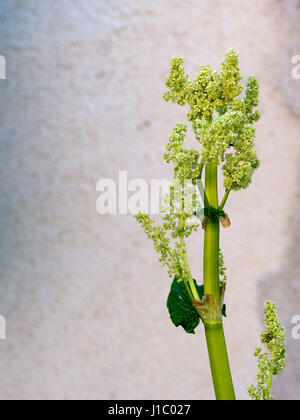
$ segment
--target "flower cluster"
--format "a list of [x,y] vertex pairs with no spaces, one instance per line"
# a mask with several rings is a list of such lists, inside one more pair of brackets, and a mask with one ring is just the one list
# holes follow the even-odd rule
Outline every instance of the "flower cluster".
[[267,351],[263,352],[262,348],[257,348],[254,353],[258,360],[257,365],[258,369],[257,380],[257,385],[251,385],[248,389],[249,396],[254,400],[270,400],[274,398],[270,394],[273,376],[278,375],[280,371],[282,371],[285,365],[285,329],[280,325],[275,304],[268,300],[265,304],[265,322],[266,330],[261,335],[261,342],[264,344]]
[[189,179],[182,183],[179,179],[175,178],[171,184],[169,192],[164,197],[161,209],[162,217],[162,225],[155,224],[155,221],[147,214],[140,212],[135,216],[137,220],[142,226],[149,239],[153,241],[155,250],[160,254],[160,261],[163,265],[168,267],[168,273],[171,278],[176,277],[183,279],[188,277],[187,268],[183,258],[186,251],[183,239],[190,236],[192,232],[197,230],[200,224],[199,219],[193,214],[199,212],[203,207],[202,200],[198,188]]
[[[169,275],[171,278],[175,276],[182,277],[182,259],[180,249],[180,244],[176,243],[175,247],[171,247],[170,240],[166,234],[167,230],[170,226],[168,223],[168,226],[155,225],[155,221],[147,214],[140,212],[135,216],[137,221],[141,224],[148,238],[153,241],[154,247],[156,251],[160,254],[160,261],[163,266],[167,266]],[[176,226],[172,226],[173,230]]]
[[192,179],[187,179],[183,181],[177,178],[174,178],[170,185],[169,192],[166,193],[163,198],[163,203],[161,207],[161,214],[168,215],[174,218],[177,218],[184,222],[192,216],[200,213],[204,213],[203,206],[204,206],[202,198],[199,189],[198,184],[194,184]]
[[174,177],[179,180],[183,182],[185,180],[191,180],[195,183],[200,176],[199,152],[193,149],[188,150],[183,148],[183,145],[187,128],[185,124],[181,122],[178,122],[171,133],[169,141],[166,145],[166,151],[164,154],[164,158],[167,163],[172,161],[174,165]]
[[[248,81],[245,98],[240,98],[243,88],[240,82],[242,78],[239,70],[237,53],[231,49],[227,54],[222,64],[222,69],[220,73],[212,70],[210,66],[202,66],[193,81],[185,73],[182,57],[172,57],[170,73],[166,81],[168,91],[164,94],[164,98],[180,105],[188,104],[190,108],[186,118],[191,121],[195,135],[201,146],[200,152],[194,149],[189,150],[183,147],[187,130],[186,124],[182,122],[177,123],[171,133],[163,155],[165,162],[174,164],[173,179],[169,192],[164,198],[162,207],[163,221],[161,225],[157,225],[147,214],[139,213],[136,217],[143,227],[148,237],[153,241],[155,249],[160,255],[160,261],[168,267],[169,275],[181,278],[188,274],[191,278],[191,273],[186,273],[188,269],[184,239],[197,229],[201,223],[205,226],[205,218],[212,217],[216,212],[217,220],[221,217],[221,221],[229,217],[221,210],[212,208],[207,204],[204,210],[203,201],[199,191],[199,183],[204,165],[222,165],[224,177],[224,185],[227,190],[236,190],[247,187],[251,181],[252,173],[258,166],[258,161],[254,147],[255,131],[253,127],[253,122],[258,120],[259,114],[252,109],[258,105],[258,84],[255,77],[250,77]],[[226,278],[222,254],[220,254],[220,264],[221,284],[224,285]],[[224,221],[224,227],[230,225],[229,219]]]
[[220,275],[219,283],[221,288],[226,285],[227,281],[227,275],[226,273],[227,269],[224,264],[224,257],[223,253],[221,249],[219,249],[219,277]]
[[171,100],[180,105],[188,104],[191,107],[187,117],[191,121],[204,118],[210,121],[215,110],[223,114],[231,104],[232,100],[242,92],[243,88],[239,82],[242,79],[238,65],[238,57],[236,51],[230,50],[227,54],[222,64],[222,70],[220,75],[209,66],[201,66],[200,70],[192,82],[189,77],[185,75],[185,70],[183,66],[183,58],[176,56],[172,58],[170,68],[170,73],[166,81],[166,86],[170,89],[163,95],[167,101]]
[[169,75],[166,81],[166,85],[170,90],[164,94],[164,97],[167,101],[170,100],[183,106],[186,102],[187,88],[190,84],[189,77],[185,75],[185,70],[183,66],[183,58],[176,56],[171,59],[171,70]]
[[[259,91],[257,79],[253,76],[248,78],[246,93],[244,98],[239,97],[244,87],[240,84],[241,76],[238,64],[238,54],[232,50],[227,53],[222,65],[222,70],[219,74],[208,66],[201,67],[193,82],[185,73],[181,57],[173,57],[169,76],[165,82],[169,89],[164,96],[167,101],[171,100],[181,105],[188,104],[190,108],[187,117],[192,122],[196,138],[201,143],[201,157],[204,164],[222,165],[224,177],[224,187],[229,190],[237,190],[248,187],[251,182],[253,172],[259,165],[254,146],[255,130],[252,124],[259,119],[260,115],[258,111],[253,112],[254,107],[258,106],[258,95]],[[190,157],[187,151],[181,151],[182,155],[177,163],[177,171],[183,173],[183,168],[187,168],[188,163],[193,164],[195,171],[198,157],[193,150]],[[186,126],[180,126],[182,139],[186,131]],[[179,136],[177,125],[171,137]]]

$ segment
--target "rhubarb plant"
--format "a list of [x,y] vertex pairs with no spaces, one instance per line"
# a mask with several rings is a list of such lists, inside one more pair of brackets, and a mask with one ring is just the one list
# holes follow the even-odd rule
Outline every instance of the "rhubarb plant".
[[[160,262],[167,267],[172,283],[167,305],[171,319],[175,326],[182,326],[187,333],[193,333],[201,320],[204,326],[212,376],[216,398],[220,400],[234,400],[235,396],[224,334],[222,317],[226,316],[226,307],[224,303],[227,277],[223,254],[220,248],[220,226],[227,229],[230,225],[230,220],[225,208],[230,192],[246,189],[250,185],[254,171],[260,166],[254,145],[255,133],[255,123],[261,117],[257,109],[259,88],[257,79],[253,76],[249,76],[245,93],[241,82],[242,78],[238,64],[238,55],[234,50],[228,50],[219,73],[208,66],[202,66],[193,80],[186,74],[181,57],[173,57],[171,61],[170,72],[166,80],[167,91],[164,95],[164,100],[188,107],[187,123],[180,122],[175,125],[166,144],[163,157],[166,162],[173,165],[173,178],[168,192],[164,197],[161,210],[161,223],[157,222],[146,213],[139,212],[136,217],[159,255]],[[186,241],[189,236],[202,228],[204,232],[203,280],[198,283],[193,276],[186,249]],[[188,126],[193,130],[197,146],[192,149],[185,148],[184,143]],[[220,202],[218,195],[218,177],[222,177],[224,193]],[[251,395],[255,395],[258,391],[251,387]],[[277,372],[269,366],[268,372]]]

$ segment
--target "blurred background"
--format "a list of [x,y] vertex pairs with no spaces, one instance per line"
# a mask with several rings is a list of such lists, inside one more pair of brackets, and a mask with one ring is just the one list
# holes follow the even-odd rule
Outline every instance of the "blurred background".
[[[276,299],[280,317],[287,331],[287,369],[275,379],[273,395],[281,399],[298,399],[300,394],[300,341],[292,338],[292,317],[300,313],[299,275],[300,271],[299,184],[300,79],[292,78],[293,57],[300,54],[299,32],[300,0],[185,0],[59,0],[4,0],[0,6],[0,54],[6,58],[7,80],[0,80],[0,162],[0,271],[0,312],[7,320],[7,341],[0,340],[0,399],[214,399],[203,327],[198,327],[195,337],[172,325],[165,305],[170,283],[165,269],[161,268],[151,244],[131,215],[99,215],[96,211],[96,182],[103,177],[118,180],[119,170],[128,170],[128,178],[161,178],[170,176],[169,169],[160,157],[174,123],[185,119],[185,109],[163,101],[164,84],[172,55],[183,55],[187,72],[193,77],[200,65],[210,64],[218,70],[226,51],[231,48],[238,50],[244,81],[253,73],[259,78],[261,119],[257,125],[257,151],[262,163],[249,189],[231,194],[227,207],[232,223],[231,229],[222,231],[222,246],[228,271],[226,335],[237,398],[247,398],[246,390],[256,376],[256,362],[253,353],[263,327],[263,302],[268,299]],[[196,278],[201,281],[203,232],[199,231],[188,243],[192,268]]]

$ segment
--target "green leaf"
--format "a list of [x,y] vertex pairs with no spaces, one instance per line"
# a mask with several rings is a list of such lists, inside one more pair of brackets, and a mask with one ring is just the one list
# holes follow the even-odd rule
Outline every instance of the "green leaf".
[[[195,309],[192,305],[191,300],[187,291],[185,285],[183,281],[176,277],[175,277],[172,283],[170,292],[167,301],[167,308],[168,308],[171,320],[176,327],[182,326],[187,333],[195,334],[195,329],[198,325],[200,321],[200,317]],[[196,281],[194,280],[200,299],[202,299],[204,295],[204,287],[202,284],[201,286],[197,285]],[[222,315],[226,318],[226,305],[223,305],[222,310]]]
[[[191,300],[187,292],[184,282],[179,279],[175,277],[172,283],[170,293],[168,297],[167,304],[171,320],[176,327],[182,326],[187,333],[195,334],[195,328],[199,325],[200,318],[198,314],[192,305]],[[204,292],[204,286],[198,286],[195,282],[200,298],[202,299]]]

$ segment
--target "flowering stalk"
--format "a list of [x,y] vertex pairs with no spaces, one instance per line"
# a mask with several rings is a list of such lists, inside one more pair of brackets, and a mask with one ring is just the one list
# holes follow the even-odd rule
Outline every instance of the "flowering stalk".
[[248,389],[249,396],[254,400],[271,400],[275,399],[271,395],[271,389],[273,377],[283,370],[285,365],[285,329],[280,325],[275,304],[271,301],[267,301],[265,304],[265,322],[266,330],[261,335],[261,341],[266,349],[265,353],[261,348],[256,348],[254,354],[257,358],[257,365],[258,369],[257,380],[257,385],[251,385]]
[[[158,224],[147,214],[140,212],[135,216],[143,227],[148,238],[152,240],[156,251],[160,254],[160,262],[168,268],[169,275],[173,280],[167,304],[172,322],[177,326],[181,326],[189,333],[193,333],[201,320],[204,324],[213,382],[217,399],[235,399],[222,322],[222,316],[226,316],[224,297],[227,277],[225,271],[223,255],[219,247],[220,221],[223,227],[230,227],[230,220],[224,209],[231,191],[247,188],[251,182],[253,173],[259,165],[254,146],[255,130],[253,125],[260,115],[254,109],[258,104],[258,83],[254,76],[249,77],[245,97],[240,97],[243,91],[237,53],[230,49],[222,64],[222,70],[219,74],[208,66],[202,66],[193,81],[185,74],[182,57],[173,57],[169,75],[166,81],[167,91],[164,96],[165,100],[190,107],[186,117],[191,123],[196,139],[199,143],[201,150],[183,148],[188,125],[182,122],[176,124],[165,147],[164,160],[174,166],[173,180],[170,187],[169,193],[165,195],[162,210],[162,224]],[[193,277],[186,250],[185,240],[202,225],[204,232],[203,284],[199,286]],[[219,204],[218,197],[218,166],[221,166],[223,174],[224,196]],[[205,189],[201,182],[205,172]]]
[[[230,369],[225,340],[222,322],[222,317],[218,317],[215,321],[210,319],[204,321],[205,331],[208,351],[214,387],[217,400],[234,400],[235,396]],[[204,236],[204,256],[203,267],[204,289],[204,294],[213,296],[220,308],[220,295],[219,256],[219,233],[220,227],[219,220],[207,220]],[[217,166],[207,165],[205,175],[206,206],[211,206],[218,209]]]

